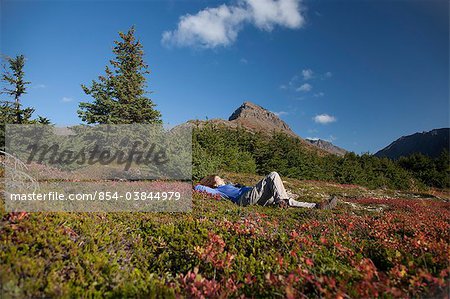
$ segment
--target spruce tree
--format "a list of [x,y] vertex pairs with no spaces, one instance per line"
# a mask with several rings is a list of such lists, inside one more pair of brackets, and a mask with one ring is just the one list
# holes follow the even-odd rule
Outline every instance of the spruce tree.
[[80,118],[84,121],[90,124],[102,124],[161,123],[161,113],[155,109],[155,105],[150,98],[146,97],[146,79],[145,75],[149,74],[148,68],[143,59],[144,54],[142,44],[134,37],[135,30],[132,26],[127,33],[119,32],[120,40],[115,42],[115,46],[113,50],[115,58],[110,61],[111,66],[106,66],[104,75],[98,77],[98,81],[93,80],[90,87],[82,85],[83,91],[88,95],[92,96],[94,100],[92,103],[86,102],[80,103],[78,113]]
[[1,109],[0,122],[3,123],[14,123],[18,124],[29,123],[31,116],[34,112],[34,108],[28,108],[22,109],[21,96],[26,93],[26,85],[30,84],[30,82],[25,81],[24,76],[25,76],[24,71],[25,59],[24,55],[19,55],[14,58],[8,57],[6,59],[8,66],[4,65],[4,72],[2,75],[2,81],[7,85],[2,89],[1,93],[12,97],[13,101],[3,100],[2,99],[0,109]]
[[21,100],[22,95],[26,94],[26,87],[31,83],[25,80],[24,66],[25,66],[25,55],[19,55],[13,58],[9,57],[6,58],[6,63],[3,67],[4,71],[1,77],[1,81],[3,82],[4,86],[0,92],[0,94],[10,96],[12,99],[7,100],[3,99],[0,100],[0,150],[4,150],[5,142],[5,124],[41,124],[50,125],[51,123],[49,119],[44,117],[38,116],[38,119],[31,119],[33,112],[34,114],[35,109],[30,107],[21,108],[23,107]]

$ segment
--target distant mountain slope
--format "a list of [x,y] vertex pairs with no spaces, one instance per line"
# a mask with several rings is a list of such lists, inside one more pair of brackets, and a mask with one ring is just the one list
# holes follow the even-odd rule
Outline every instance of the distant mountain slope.
[[450,128],[442,128],[440,129],[435,129],[428,132],[417,133],[399,138],[388,146],[376,153],[375,156],[380,157],[387,157],[393,159],[397,159],[403,156],[407,156],[417,152],[432,157],[437,157],[445,148],[449,149],[449,140]]
[[333,154],[340,156],[344,156],[348,151],[344,149],[334,145],[330,142],[324,140],[318,139],[304,139],[308,142],[316,146]]

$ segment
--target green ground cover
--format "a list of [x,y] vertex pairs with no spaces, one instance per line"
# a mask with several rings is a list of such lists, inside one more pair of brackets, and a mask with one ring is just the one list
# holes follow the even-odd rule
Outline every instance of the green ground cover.
[[[239,207],[225,200],[220,200],[195,192],[193,213],[47,213],[9,214],[0,208],[0,277],[2,298],[45,297],[248,297],[387,297],[438,296],[448,292],[449,273],[450,205],[447,192],[440,192],[439,196],[387,190],[369,190],[360,186],[288,179],[284,182],[288,189],[307,201],[319,201],[331,194],[337,194],[341,200],[336,210],[279,209],[268,207]],[[250,184],[261,178],[255,175],[225,174],[228,180]]]

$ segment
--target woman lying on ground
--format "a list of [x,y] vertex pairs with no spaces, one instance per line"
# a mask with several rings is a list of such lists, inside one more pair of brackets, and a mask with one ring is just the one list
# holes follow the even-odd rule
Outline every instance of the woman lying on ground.
[[200,181],[200,184],[195,187],[195,190],[206,192],[213,195],[219,195],[230,200],[235,203],[242,206],[253,205],[257,204],[263,206],[276,204],[281,207],[298,207],[324,209],[333,209],[337,204],[337,198],[334,196],[324,202],[318,203],[299,202],[293,199],[289,198],[279,174],[276,172],[272,172],[261,180],[253,187],[226,184],[224,180],[218,176],[214,175],[208,176],[204,178]]

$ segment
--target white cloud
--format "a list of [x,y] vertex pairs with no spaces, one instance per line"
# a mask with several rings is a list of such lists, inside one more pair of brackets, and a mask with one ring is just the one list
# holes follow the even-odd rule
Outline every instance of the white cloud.
[[308,80],[313,78],[313,71],[310,69],[306,69],[302,70],[302,75],[304,80]]
[[305,138],[311,140],[316,141],[321,139],[318,137],[307,137]]
[[[282,84],[279,88],[286,90],[291,90],[299,92],[300,91],[305,93],[310,91],[314,88],[311,83],[327,79],[332,77],[334,75],[330,72],[323,73],[319,72],[315,72],[309,68],[305,68],[293,76],[287,84]],[[325,96],[325,92],[319,91],[308,95],[316,98]]]
[[36,89],[41,89],[46,88],[46,85],[44,84],[37,84],[32,87]]
[[305,20],[301,13],[302,11],[299,0],[280,0],[276,1],[272,0],[244,0],[247,4],[247,9],[250,13],[251,21],[259,28],[267,31],[271,31],[275,25],[278,25],[293,29],[301,27],[304,24]]
[[308,84],[310,83],[307,83],[303,84],[295,90],[298,91],[308,92],[312,90],[312,85]]
[[239,32],[245,24],[251,24],[262,30],[271,31],[277,25],[293,29],[300,28],[306,20],[302,14],[303,10],[300,4],[300,0],[241,0],[235,5],[227,5],[223,4],[217,7],[204,9],[193,15],[189,14],[180,17],[176,30],[163,32],[161,41],[163,45],[180,47],[185,46],[203,48],[213,48],[221,46],[227,46],[235,42]]
[[300,79],[298,75],[294,75],[287,84],[284,84],[280,85],[280,89],[285,89],[283,90],[291,89],[295,89],[295,86],[297,86],[299,82]]
[[336,122],[337,120],[335,116],[333,116],[326,114],[319,114],[321,115],[316,115],[313,119],[316,123],[325,124]]
[[319,93],[314,93],[313,97],[323,97],[325,95],[324,92],[317,92]]
[[291,88],[292,87],[297,84],[298,80],[299,82],[299,77],[298,75],[294,75],[291,79],[288,84]]
[[241,58],[240,61],[240,63],[244,64],[248,64],[248,60],[244,58]]
[[164,31],[162,38],[163,45],[186,46],[195,46],[207,48],[213,48],[219,46],[225,46],[233,43],[236,39],[243,22],[247,19],[247,11],[240,7],[228,6],[224,4],[216,8],[207,8],[199,12],[195,15],[188,14],[181,17],[176,30],[172,31]]
[[69,102],[73,101],[73,98],[67,97],[63,97],[61,100],[61,101],[66,103]]
[[277,116],[288,115],[289,113],[285,111],[281,111],[277,112],[271,111]]

